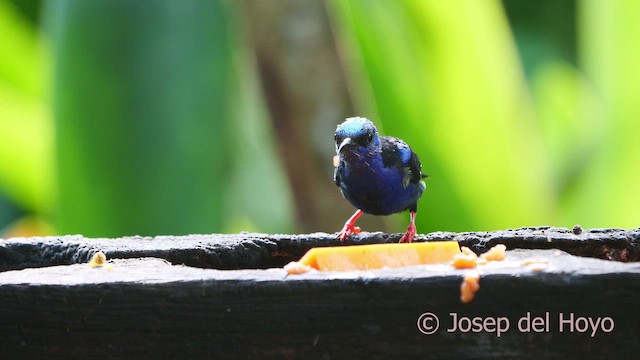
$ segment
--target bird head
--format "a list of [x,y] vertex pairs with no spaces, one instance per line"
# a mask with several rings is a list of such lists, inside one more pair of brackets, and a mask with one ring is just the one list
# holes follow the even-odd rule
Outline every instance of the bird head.
[[380,139],[375,125],[368,119],[360,117],[352,117],[346,119],[342,124],[338,125],[335,134],[336,151],[339,155],[346,151],[351,150],[358,149],[370,151],[375,149],[380,146]]

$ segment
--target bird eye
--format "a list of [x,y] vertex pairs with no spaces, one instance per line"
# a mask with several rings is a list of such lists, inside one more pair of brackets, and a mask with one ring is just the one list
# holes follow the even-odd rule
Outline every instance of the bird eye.
[[368,143],[372,142],[373,138],[373,133],[368,133],[367,138],[367,142],[370,142]]

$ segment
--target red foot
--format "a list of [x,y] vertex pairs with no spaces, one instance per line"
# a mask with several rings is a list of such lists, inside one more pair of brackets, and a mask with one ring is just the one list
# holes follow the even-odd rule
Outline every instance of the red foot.
[[364,213],[359,209],[352,217],[348,219],[341,231],[338,233],[337,237],[342,243],[349,236],[353,234],[357,234],[361,232],[361,229],[355,225],[356,220]]
[[342,230],[339,232],[337,237],[339,238],[342,243],[349,236],[355,234],[359,234],[361,231],[360,227],[354,226],[354,225],[347,222],[344,226]]
[[410,224],[407,229],[407,231],[402,237],[399,242],[402,243],[411,243],[416,234],[416,228],[414,224]]
[[411,243],[416,234],[415,220],[416,214],[415,212],[411,211],[410,214],[410,223],[408,227],[407,226],[407,231],[402,237],[399,242],[400,243]]

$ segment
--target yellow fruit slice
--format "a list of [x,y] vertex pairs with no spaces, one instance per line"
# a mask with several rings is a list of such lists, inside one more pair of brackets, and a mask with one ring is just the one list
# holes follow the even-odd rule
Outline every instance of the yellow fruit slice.
[[308,251],[298,262],[321,271],[343,271],[388,268],[395,268],[415,265],[451,262],[455,255],[461,253],[458,243],[454,241],[443,241],[441,242],[428,242],[401,244],[381,244],[314,248]]

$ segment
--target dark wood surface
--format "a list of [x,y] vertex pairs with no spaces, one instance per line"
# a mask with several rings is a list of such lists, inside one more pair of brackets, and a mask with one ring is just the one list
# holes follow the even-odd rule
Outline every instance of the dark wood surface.
[[[312,247],[341,245],[334,234],[319,233],[296,235],[280,235],[249,233],[226,235],[217,234],[205,235],[142,237],[129,237],[113,239],[91,239],[80,236],[69,236],[0,240],[0,271],[12,270],[33,267],[81,263],[87,262],[96,251],[104,251],[109,258],[128,258],[147,257],[162,258],[174,264],[183,264],[199,268],[233,269],[281,267],[291,261],[297,260]],[[560,228],[539,227],[487,232],[472,232],[462,233],[436,232],[424,235],[417,235],[414,241],[431,241],[454,240],[480,254],[498,243],[506,245],[508,249],[559,249],[575,255],[621,261],[640,261],[640,229],[629,230],[615,229],[595,229],[586,231]],[[347,240],[344,245],[369,244],[391,242],[398,242],[402,234],[368,233],[364,232]]]
[[[552,247],[574,246],[573,251],[617,246],[617,253],[636,254],[637,231],[605,230],[574,235],[570,230],[544,229],[523,229],[496,233],[430,234],[420,239],[431,240],[449,238],[464,240],[476,249],[500,242],[512,248],[548,247],[552,250],[509,250],[507,260],[468,270],[456,270],[446,264],[354,272],[317,272],[289,276],[282,268],[256,269],[297,257],[310,246],[336,244],[329,234],[271,236],[254,234],[239,235],[106,239],[86,239],[79,237],[3,240],[0,261],[5,268],[23,269],[0,272],[0,340],[1,358],[85,359],[90,358],[215,358],[228,359],[267,358],[360,359],[454,358],[485,359],[494,358],[539,359],[590,358],[635,359],[640,351],[640,264],[573,256]],[[507,317],[511,327],[498,338],[495,332],[446,331],[452,327],[451,313],[471,317]],[[570,332],[568,323],[560,333],[559,315],[566,317],[612,318],[615,327],[609,332]],[[461,304],[459,287],[464,275],[473,270],[480,274],[480,289],[471,304]],[[529,312],[531,318],[549,313],[549,332],[520,332],[516,323]],[[418,330],[418,318],[427,311],[440,317],[440,329],[427,336]],[[111,260],[105,267],[93,268],[85,263],[96,250],[104,250]],[[365,234],[358,242],[394,241],[397,235]],[[549,265],[538,273],[521,262],[533,259],[545,259]],[[236,267],[255,268],[240,270],[219,270]]]

